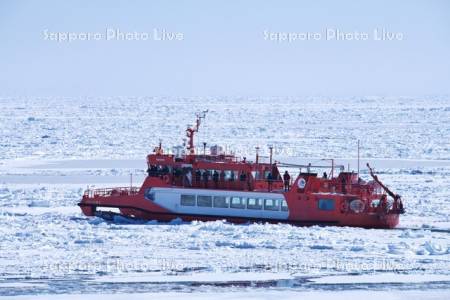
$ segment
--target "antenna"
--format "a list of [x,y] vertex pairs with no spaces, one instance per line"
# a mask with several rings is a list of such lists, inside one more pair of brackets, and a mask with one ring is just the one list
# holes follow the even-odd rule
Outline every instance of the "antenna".
[[256,157],[255,161],[256,159],[256,164],[260,163],[259,162],[259,149],[261,148],[257,147],[255,148],[256,150]]
[[130,194],[132,190],[132,180],[133,174],[134,173],[130,172]]
[[188,124],[186,131],[186,135],[189,139],[189,144],[188,142],[187,150],[189,150],[189,154],[194,155],[195,155],[194,140],[194,135],[199,129],[201,122],[201,120],[205,118],[207,113],[208,113],[208,110],[205,110],[200,113],[196,113],[196,120],[195,125],[191,128]]
[[270,163],[272,169],[272,165],[273,151],[273,146],[271,145],[269,145],[270,157]]
[[334,159],[331,159],[332,166],[331,171],[331,180],[334,176]]

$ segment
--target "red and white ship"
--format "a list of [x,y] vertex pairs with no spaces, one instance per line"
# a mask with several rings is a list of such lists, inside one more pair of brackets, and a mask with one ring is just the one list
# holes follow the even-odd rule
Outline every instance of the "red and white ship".
[[[345,171],[342,166],[335,166],[331,159],[331,166],[300,165],[284,164],[272,160],[272,148],[269,161],[263,162],[257,151],[255,162],[226,153],[218,146],[211,147],[210,153],[206,154],[206,143],[202,154],[196,154],[194,146],[194,135],[198,130],[205,113],[197,115],[196,124],[186,130],[188,141],[186,146],[176,147],[174,153],[165,153],[160,143],[153,153],[147,156],[148,174],[141,187],[119,187],[104,189],[87,189],[79,205],[86,216],[112,216],[111,207],[126,217],[148,220],[169,221],[180,217],[183,221],[202,220],[224,220],[237,223],[253,222],[288,223],[298,225],[323,225],[350,226],[370,228],[393,228],[399,224],[399,217],[404,211],[400,196],[392,192],[378,179],[367,163],[373,181],[366,182],[360,178],[358,173]],[[286,167],[299,169],[297,178],[279,170]],[[311,169],[331,168],[330,176],[325,172],[319,176]]]

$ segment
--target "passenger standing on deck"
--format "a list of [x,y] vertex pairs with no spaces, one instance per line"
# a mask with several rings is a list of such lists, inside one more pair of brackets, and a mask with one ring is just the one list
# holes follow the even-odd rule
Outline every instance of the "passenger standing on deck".
[[247,181],[248,189],[249,191],[253,190],[252,185],[252,177],[251,173],[248,173],[247,176]]
[[290,184],[290,180],[291,178],[287,170],[286,170],[283,176],[284,184],[284,189],[285,191],[289,191]]
[[188,171],[187,169],[186,178],[187,181],[188,187],[192,187],[192,172],[190,169]]
[[223,169],[220,173],[220,182],[222,189],[225,185],[225,181],[226,175],[224,170]]
[[203,176],[204,186],[206,189],[208,186],[208,179],[209,177],[208,170],[206,170],[203,172]]
[[245,189],[245,184],[247,176],[246,176],[245,172],[241,172],[240,176],[239,180],[240,178],[240,181],[241,189]]
[[219,177],[219,173],[216,171],[218,170],[214,170],[213,177],[214,185],[217,190],[218,187]]
[[269,193],[272,189],[272,185],[273,181],[272,173],[270,171],[267,176],[268,189]]
[[341,189],[343,194],[346,194],[347,193],[346,188],[346,180],[345,176],[342,176],[341,181]]
[[200,170],[198,168],[195,172],[195,185],[198,187],[200,187],[201,181],[201,175],[202,175]]
[[183,181],[183,172],[181,168],[174,168],[173,171],[173,177],[172,184],[181,185],[183,184],[182,179]]

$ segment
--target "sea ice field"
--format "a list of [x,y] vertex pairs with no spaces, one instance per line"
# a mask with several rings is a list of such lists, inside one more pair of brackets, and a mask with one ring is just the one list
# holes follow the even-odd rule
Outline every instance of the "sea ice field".
[[[63,296],[69,299],[118,299],[125,295],[130,299],[160,298],[227,299],[266,299],[280,297],[287,299],[317,299],[363,297],[370,299],[450,299],[450,99],[446,97],[428,97],[418,98],[398,97],[222,98],[111,97],[91,98],[20,98],[0,98],[0,275],[0,298],[25,299],[56,299]],[[203,142],[221,145],[228,151],[252,160],[258,145],[267,156],[268,145],[274,145],[276,159],[280,161],[318,162],[322,158],[333,159],[356,171],[357,139],[361,145],[361,178],[370,179],[364,164],[370,162],[383,182],[402,196],[406,210],[396,230],[327,227],[299,227],[283,224],[255,224],[235,225],[223,221],[183,223],[176,219],[169,223],[134,221],[118,217],[112,222],[83,216],[77,204],[87,186],[129,186],[131,173],[134,187],[140,185],[146,173],[145,157],[160,140],[167,149],[183,143],[186,126],[195,120],[195,112],[209,110],[196,140],[200,150]]]

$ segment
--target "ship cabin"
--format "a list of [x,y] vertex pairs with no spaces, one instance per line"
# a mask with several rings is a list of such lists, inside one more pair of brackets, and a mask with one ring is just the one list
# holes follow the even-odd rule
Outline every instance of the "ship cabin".
[[211,154],[205,155],[187,155],[179,156],[171,154],[164,154],[156,152],[147,156],[148,176],[161,178],[164,182],[175,187],[216,189],[248,191],[283,191],[283,182],[282,177],[276,164],[264,163],[256,163],[245,160],[246,158],[240,159],[233,155],[211,152]]
[[283,174],[278,167],[283,168],[287,166],[277,162],[273,163],[259,162],[247,161],[247,158],[240,159],[233,155],[222,154],[194,155],[185,155],[178,157],[172,154],[156,153],[147,156],[148,172],[149,177],[158,178],[167,185],[176,188],[183,188],[242,191],[283,193],[293,189],[302,197],[309,197],[306,195],[344,195],[358,197],[362,199],[370,199],[375,194],[381,194],[379,185],[363,181],[356,172],[345,172],[342,166],[334,166],[334,169],[339,170],[339,174],[335,177],[332,170],[330,175],[314,173],[310,169],[316,167],[325,167],[308,165],[302,167],[298,173],[291,172],[291,177],[287,190],[283,181]]
[[[159,178],[163,184],[177,188],[200,188],[222,190],[277,192],[281,193],[294,189],[299,193],[321,193],[358,194],[362,196],[367,196],[373,193],[378,185],[368,184],[360,179],[357,173],[351,172],[345,172],[345,167],[341,165],[335,165],[331,158],[331,166],[315,165],[291,165],[272,161],[273,146],[269,146],[271,156],[267,157],[259,156],[257,147],[255,161],[248,161],[245,157],[240,158],[232,154],[227,154],[222,147],[215,145],[206,150],[206,143],[203,143],[203,153],[201,154],[194,148],[194,135],[198,130],[199,126],[207,111],[198,114],[195,125],[186,129],[186,135],[188,139],[187,145],[173,147],[172,153],[165,153],[160,140],[159,146],[155,147],[152,153],[147,156],[148,177]],[[320,175],[311,171],[313,169],[332,169],[329,177],[325,172]],[[290,181],[285,184],[283,178],[283,172],[288,169],[290,173]],[[334,170],[341,171],[338,175],[334,177]],[[263,162],[261,158],[270,158]],[[299,168],[300,172],[294,175]],[[281,172],[279,168],[284,168]]]

